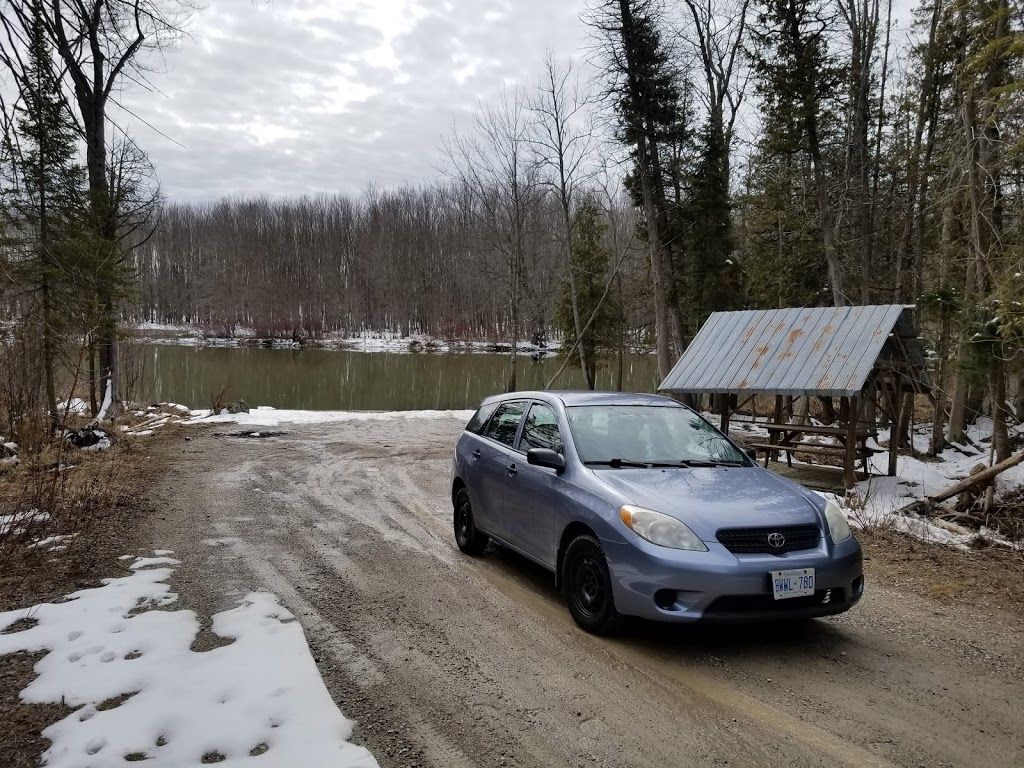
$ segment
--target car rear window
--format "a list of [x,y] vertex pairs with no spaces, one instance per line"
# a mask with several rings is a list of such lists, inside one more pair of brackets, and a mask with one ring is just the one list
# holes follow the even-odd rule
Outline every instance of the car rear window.
[[484,404],[479,407],[465,428],[465,430],[476,434],[482,434],[489,418],[496,408],[499,403],[495,402],[494,403]]
[[526,402],[522,401],[502,402],[487,426],[485,436],[507,445],[512,446],[518,428],[519,422],[525,409]]

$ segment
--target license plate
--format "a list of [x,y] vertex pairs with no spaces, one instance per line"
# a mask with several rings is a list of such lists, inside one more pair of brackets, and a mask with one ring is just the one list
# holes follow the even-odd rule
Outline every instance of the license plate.
[[813,568],[771,571],[770,574],[775,600],[811,595],[815,593],[815,573]]

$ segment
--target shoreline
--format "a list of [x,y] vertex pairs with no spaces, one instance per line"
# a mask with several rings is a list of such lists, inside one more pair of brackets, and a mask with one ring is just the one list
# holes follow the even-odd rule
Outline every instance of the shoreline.
[[[182,346],[232,348],[302,349],[306,348],[363,352],[386,352],[400,354],[509,354],[512,346],[508,341],[443,339],[421,334],[403,335],[389,332],[369,332],[359,336],[328,334],[318,337],[284,338],[258,335],[245,328],[233,336],[208,335],[195,328],[162,327],[154,328],[147,324],[130,328],[130,340],[148,344]],[[561,347],[558,341],[538,345],[528,341],[520,341],[517,345],[517,355],[549,357],[556,355]]]

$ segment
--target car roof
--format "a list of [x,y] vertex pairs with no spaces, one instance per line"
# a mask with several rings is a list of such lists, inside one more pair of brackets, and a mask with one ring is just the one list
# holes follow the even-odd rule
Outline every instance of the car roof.
[[534,399],[544,400],[559,399],[566,407],[593,405],[665,406],[686,407],[673,399],[656,394],[581,390],[556,390],[554,391],[518,391],[496,395],[486,398],[483,402],[488,403],[509,400]]

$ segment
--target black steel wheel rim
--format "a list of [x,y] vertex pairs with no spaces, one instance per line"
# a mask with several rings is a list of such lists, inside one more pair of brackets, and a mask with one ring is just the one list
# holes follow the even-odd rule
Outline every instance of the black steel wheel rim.
[[595,557],[589,554],[581,557],[576,561],[573,571],[573,598],[579,611],[590,618],[598,615],[604,606],[605,598],[605,590],[602,570]]
[[460,543],[465,543],[469,540],[471,527],[471,510],[468,502],[464,502],[457,507],[456,520],[456,535]]

